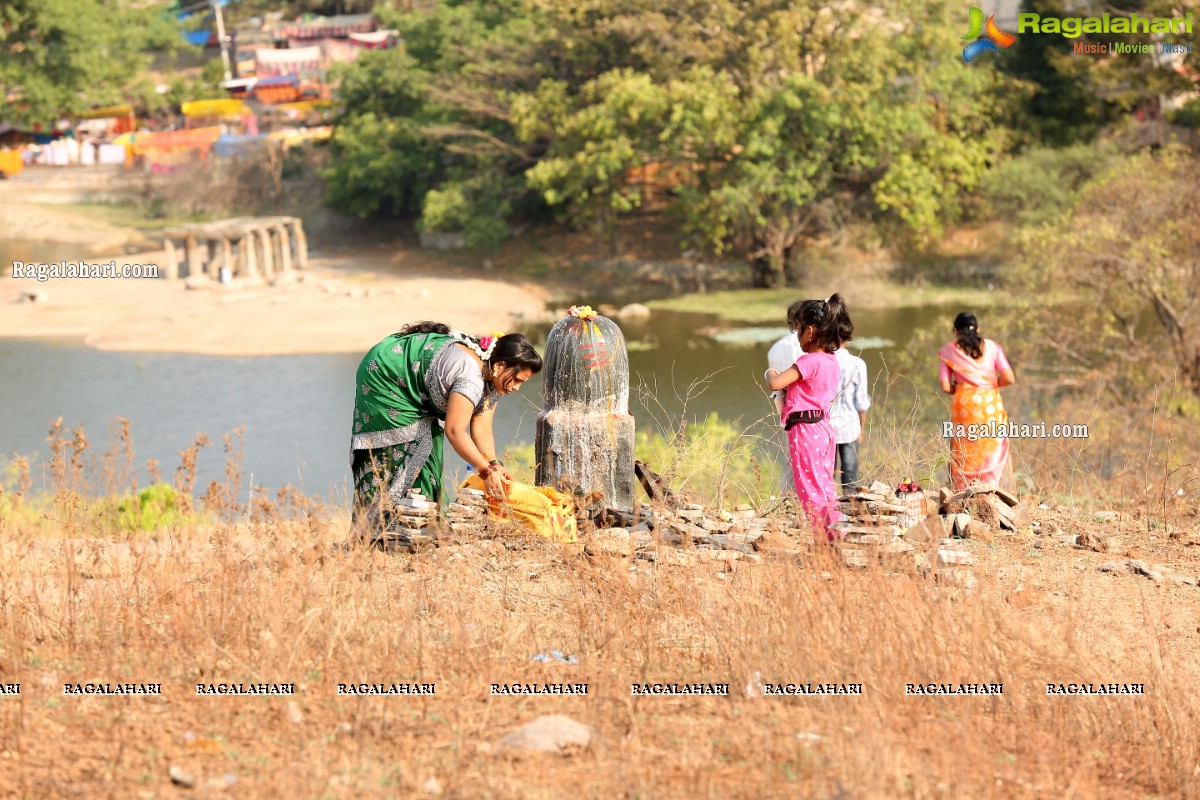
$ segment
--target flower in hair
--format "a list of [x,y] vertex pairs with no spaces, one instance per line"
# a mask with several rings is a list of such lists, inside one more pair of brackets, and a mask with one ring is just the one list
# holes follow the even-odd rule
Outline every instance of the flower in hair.
[[451,331],[451,335],[455,341],[465,345],[469,348],[484,361],[489,361],[494,350],[496,343],[500,337],[496,335],[479,337],[478,339],[460,331]]
[[594,320],[598,316],[596,311],[588,304],[583,306],[571,306],[568,311],[569,316],[588,321]]

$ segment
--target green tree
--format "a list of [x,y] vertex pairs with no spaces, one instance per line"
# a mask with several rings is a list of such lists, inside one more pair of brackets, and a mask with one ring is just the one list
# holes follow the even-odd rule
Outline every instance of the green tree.
[[331,204],[362,217],[374,214],[421,215],[421,227],[434,230],[462,224],[472,244],[496,244],[507,232],[507,220],[542,205],[524,184],[523,172],[536,162],[536,155],[517,139],[509,116],[513,92],[537,86],[553,63],[541,50],[547,31],[522,2],[485,3],[471,1],[440,3],[427,11],[398,13],[379,10],[385,24],[398,30],[405,43],[403,50],[371,51],[339,72],[344,113],[336,126],[333,140],[334,160],[326,175]]
[[[1111,115],[1111,109],[1090,85],[1089,74],[1094,58],[1072,54],[1074,40],[1054,34],[1031,34],[1020,36],[1016,45],[1000,54],[996,60],[1000,69],[1020,82],[1020,102],[1013,106],[1012,128],[1021,132],[1026,143],[1061,147],[1088,142],[1095,138]],[[1070,17],[1077,13],[1067,9],[1064,0],[1026,0],[1021,12],[1053,17]]]
[[[1093,91],[1119,113],[1142,109],[1157,113],[1161,99],[1191,93],[1194,89],[1194,77],[1200,61],[1194,52],[1176,58],[1160,57],[1156,54],[1132,54],[1105,59],[1088,59],[1088,81]],[[1142,17],[1183,18],[1186,13],[1200,18],[1200,3],[1195,0],[1115,0],[1107,8],[1113,16],[1130,16],[1135,13]],[[1128,34],[1097,34],[1090,38],[1155,46],[1160,40],[1185,45],[1192,37],[1187,34],[1168,35],[1141,32]]]
[[92,106],[122,102],[150,60],[149,51],[156,48],[172,48],[181,42],[178,24],[159,7],[122,0],[8,0],[0,5],[0,96],[11,98],[3,113],[9,122],[49,125],[59,118]]
[[328,202],[345,211],[363,217],[380,212],[396,215],[418,211],[426,192],[435,187],[442,175],[440,154],[435,142],[423,132],[422,123],[430,117],[427,108],[429,75],[412,56],[402,50],[392,49],[367,53],[350,67],[341,72],[341,92],[345,113],[336,126],[331,144],[334,157],[332,167],[325,173]]
[[1086,189],[1073,212],[1055,223],[1027,231],[1023,248],[1024,267],[1015,274],[1012,295],[1019,302],[1013,322],[1037,363],[1054,364],[1053,381],[1064,386],[1098,386],[1109,390],[1120,403],[1145,394],[1148,386],[1180,386],[1200,400],[1200,225],[1200,159],[1174,146],[1159,152],[1134,156]]
[[569,222],[612,232],[619,216],[636,211],[646,200],[629,178],[633,168],[653,165],[676,187],[673,208],[686,231],[718,252],[740,252],[750,259],[759,285],[781,285],[798,253],[814,238],[854,217],[870,217],[888,228],[896,241],[927,242],[958,212],[958,197],[975,186],[995,154],[1008,148],[1003,127],[995,125],[1004,81],[991,66],[961,64],[961,13],[947,0],[932,5],[912,0],[847,6],[835,12],[816,0],[683,0],[669,5],[651,0],[583,0],[572,5],[545,0],[452,0],[425,11],[383,16],[405,39],[404,55],[367,54],[344,73],[345,114],[334,135],[336,158],[329,174],[332,201],[353,213],[421,213],[424,227],[461,224],[494,239],[512,216],[538,217],[547,207]]
[[1005,131],[995,124],[1001,79],[989,66],[967,69],[953,57],[961,48],[953,6],[896,0],[883,6],[850,6],[834,14],[822,3],[769,0],[685,2],[664,10],[648,1],[617,4],[595,0],[581,12],[592,28],[622,38],[627,61],[642,64],[605,71],[574,93],[564,84],[525,97],[519,129],[528,140],[530,131],[551,141],[546,157],[526,175],[550,205],[564,206],[570,219],[605,219],[637,207],[641,198],[622,182],[630,167],[649,162],[661,163],[680,176],[676,209],[686,226],[718,251],[740,250],[750,260],[757,285],[778,286],[788,278],[787,267],[810,240],[858,214],[868,214],[911,242],[929,241],[957,211],[958,196],[978,183],[994,153],[1006,147]]
[[[1074,53],[1075,44],[1102,44],[1110,47],[1116,43],[1156,45],[1159,40],[1187,44],[1188,35],[1166,35],[1142,32],[1126,34],[1084,34],[1074,39],[1051,33],[1021,35],[1017,44],[997,60],[1003,70],[1018,80],[1024,91],[1011,125],[1024,133],[1025,142],[1060,147],[1093,140],[1104,128],[1136,110],[1157,111],[1161,99],[1190,93],[1198,62],[1195,52],[1169,57],[1146,53],[1106,56]],[[1022,11],[1048,17],[1098,16],[1102,11],[1114,17],[1182,18],[1189,13],[1200,17],[1200,4],[1194,0],[1114,0],[1103,5],[1070,3],[1063,0],[1027,0]]]

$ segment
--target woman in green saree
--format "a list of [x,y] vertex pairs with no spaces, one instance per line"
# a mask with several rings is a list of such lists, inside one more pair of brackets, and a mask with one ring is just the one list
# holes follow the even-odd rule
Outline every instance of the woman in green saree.
[[497,399],[518,389],[543,366],[541,358],[523,334],[475,338],[435,322],[417,322],[382,340],[365,355],[357,371],[351,454],[351,472],[354,491],[353,524],[369,536],[391,528],[394,507],[414,488],[435,502],[441,497],[444,440],[484,479],[489,494],[503,497],[512,478],[497,457],[492,424]]

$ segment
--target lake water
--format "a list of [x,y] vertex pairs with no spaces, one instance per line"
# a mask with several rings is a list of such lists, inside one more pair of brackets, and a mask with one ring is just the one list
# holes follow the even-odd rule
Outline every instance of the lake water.
[[[49,423],[60,416],[68,429],[82,424],[96,452],[104,449],[111,424],[119,415],[131,420],[138,465],[155,458],[169,479],[196,433],[205,433],[216,443],[201,454],[197,487],[221,477],[224,463],[219,437],[245,425],[244,481],[274,489],[290,483],[312,494],[343,496],[353,385],[360,354],[259,357],[222,357],[96,351],[74,341],[0,339],[0,461],[18,453],[43,461],[49,456],[45,439]],[[704,315],[658,312],[645,323],[623,326],[629,342],[633,412],[640,427],[674,427],[684,410],[683,398],[690,383],[712,376],[702,394],[689,402],[685,416],[694,420],[716,411],[723,419],[750,421],[766,416],[769,406],[761,386],[768,345],[786,330],[741,331],[770,339],[749,344],[722,343],[698,331],[720,325],[715,318]],[[873,379],[888,356],[904,346],[915,329],[948,320],[946,309],[926,307],[855,312],[856,342],[879,345],[861,351]],[[497,445],[532,442],[541,401],[541,377],[535,377],[523,390],[499,403],[496,421]],[[7,242],[0,258],[30,260],[48,257],[38,245],[17,251]],[[461,470],[464,464],[447,448],[448,470]],[[647,388],[652,396],[648,404],[639,403],[639,387]],[[546,328],[525,332],[543,342]]]
[[[313,493],[337,492],[344,481],[353,386],[359,355],[324,355],[226,358],[171,354],[145,354],[96,351],[73,341],[0,339],[0,455],[19,453],[44,459],[48,454],[45,438],[49,423],[60,415],[68,428],[83,424],[95,449],[102,449],[110,425],[119,415],[131,419],[138,462],[154,457],[168,477],[179,463],[179,454],[200,431],[213,439],[245,425],[244,470],[255,484],[274,488],[290,483]],[[655,337],[656,348],[630,352],[631,385],[635,387],[631,410],[642,427],[676,423],[684,409],[682,397],[691,381],[713,376],[705,391],[687,405],[687,417],[695,419],[715,411],[726,419],[754,420],[766,415],[769,406],[760,385],[768,342],[749,346],[723,345],[695,332],[714,321],[701,315],[658,313],[644,326],[626,327],[631,340]],[[518,394],[506,398],[498,407],[496,425],[498,445],[532,442],[541,401],[541,382],[536,377]],[[931,323],[944,313],[934,308],[859,314],[860,337],[888,338],[903,346],[914,327]],[[200,486],[221,475],[224,455],[214,446],[200,458]],[[873,376],[894,347],[861,351]],[[656,387],[650,409],[638,402],[637,386]],[[462,464],[449,458],[450,470]]]

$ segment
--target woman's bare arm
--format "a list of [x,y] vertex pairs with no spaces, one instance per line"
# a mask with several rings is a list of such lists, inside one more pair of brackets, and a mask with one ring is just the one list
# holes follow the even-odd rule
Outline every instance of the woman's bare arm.
[[493,404],[474,417],[471,423],[471,436],[474,443],[483,455],[488,459],[498,458],[494,437],[493,420],[496,406]]
[[456,453],[477,471],[487,470],[489,458],[484,456],[477,445],[471,431],[474,406],[466,396],[458,393],[451,393],[448,400],[445,427],[446,437]]
[[478,424],[484,415],[474,416],[475,407],[471,400],[458,393],[451,393],[448,403],[445,427],[446,436],[454,450],[484,478],[487,488],[488,494],[494,497],[506,496],[511,477],[506,469],[492,467],[489,462],[495,455],[490,451],[486,454],[481,451],[477,438],[484,440],[485,444],[494,450],[494,440],[491,430],[491,417],[488,413],[486,424],[487,430],[486,437],[473,433],[474,425]]

